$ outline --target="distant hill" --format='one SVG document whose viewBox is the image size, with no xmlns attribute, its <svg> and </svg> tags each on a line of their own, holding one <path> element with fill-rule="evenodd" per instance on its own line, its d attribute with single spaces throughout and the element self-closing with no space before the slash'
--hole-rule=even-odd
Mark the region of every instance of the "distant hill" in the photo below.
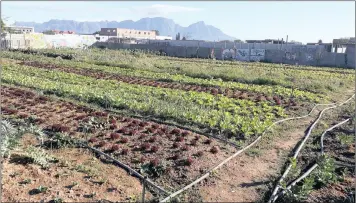
<svg viewBox="0 0 356 203">
<path fill-rule="evenodd" d="M 20 26 L 30 26 L 34 27 L 36 32 L 41 32 L 47 30 L 51 30 L 55 29 L 60 30 L 69 30 L 74 31 L 77 33 L 86 34 L 90 34 L 100 30 L 101 28 L 110 27 L 116 27 L 132 29 L 151 30 L 159 30 L 160 35 L 169 36 L 175 37 L 178 32 L 181 34 L 181 37 L 186 36 L 190 39 L 215 41 L 222 40 L 235 40 L 236 38 L 229 36 L 224 33 L 219 29 L 211 25 L 207 25 L 202 21 L 192 24 L 187 27 L 179 26 L 181 25 L 176 24 L 173 20 L 161 17 L 154 18 L 143 18 L 137 21 L 127 20 L 119 22 L 115 21 L 86 22 L 79 22 L 71 20 L 57 20 L 53 19 L 47 22 L 42 23 L 30 22 L 16 22 L 13 24 Z"/>
</svg>

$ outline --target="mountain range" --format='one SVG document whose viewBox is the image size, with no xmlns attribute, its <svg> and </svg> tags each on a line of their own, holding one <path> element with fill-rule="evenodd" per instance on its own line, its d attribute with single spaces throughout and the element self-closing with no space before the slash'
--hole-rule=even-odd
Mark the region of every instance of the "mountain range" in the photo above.
<svg viewBox="0 0 356 203">
<path fill-rule="evenodd" d="M 202 21 L 197 22 L 186 27 L 181 26 L 173 21 L 173 20 L 161 17 L 156 17 L 154 18 L 143 18 L 137 21 L 127 20 L 119 22 L 115 21 L 82 22 L 71 20 L 61 20 L 53 19 L 46 22 L 41 23 L 31 22 L 15 22 L 14 25 L 21 26 L 29 26 L 34 27 L 36 32 L 42 32 L 48 30 L 59 30 L 68 31 L 66 30 L 74 31 L 81 34 L 90 34 L 100 30 L 102 28 L 122 28 L 144 30 L 159 30 L 160 35 L 167 36 L 171 36 L 175 39 L 176 34 L 180 32 L 181 38 L 185 36 L 187 39 L 202 40 L 212 41 L 231 40 L 237 39 L 224 33 L 219 29 L 211 25 L 207 25 Z"/>
</svg>

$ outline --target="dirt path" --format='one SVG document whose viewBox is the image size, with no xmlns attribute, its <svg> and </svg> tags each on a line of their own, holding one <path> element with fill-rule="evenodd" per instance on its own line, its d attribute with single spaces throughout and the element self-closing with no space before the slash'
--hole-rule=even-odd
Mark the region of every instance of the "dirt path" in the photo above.
<svg viewBox="0 0 356 203">
<path fill-rule="evenodd" d="M 266 147 L 264 139 L 260 145 L 260 155 L 253 157 L 246 154 L 246 153 L 232 160 L 219 170 L 216 176 L 212 178 L 209 178 L 205 184 L 201 186 L 199 190 L 202 197 L 203 201 L 216 202 L 255 202 L 261 199 L 264 192 L 268 189 L 266 185 L 270 184 L 271 177 L 278 175 L 285 162 L 287 155 L 304 135 L 304 131 L 311 123 L 316 116 L 312 116 L 301 120 L 289 121 L 289 126 L 293 124 L 293 128 L 284 131 L 284 136 L 275 137 L 272 141 L 270 146 Z"/>
</svg>

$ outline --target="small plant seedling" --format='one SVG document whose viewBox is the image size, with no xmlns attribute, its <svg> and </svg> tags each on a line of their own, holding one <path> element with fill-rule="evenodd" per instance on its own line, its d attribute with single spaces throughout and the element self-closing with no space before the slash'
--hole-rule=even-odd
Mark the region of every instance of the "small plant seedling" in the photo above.
<svg viewBox="0 0 356 203">
<path fill-rule="evenodd" d="M 152 143 L 155 142 L 157 138 L 155 137 L 150 137 L 148 141 Z"/>
<path fill-rule="evenodd" d="M 219 152 L 217 151 L 219 151 L 217 146 L 214 146 L 210 149 L 211 153 L 215 154 Z"/>
<path fill-rule="evenodd" d="M 176 137 L 176 141 L 179 142 L 183 142 L 184 140 L 184 138 L 180 136 L 178 137 Z"/>
<path fill-rule="evenodd" d="M 191 166 L 193 162 L 193 159 L 190 157 L 188 157 L 185 161 L 185 165 L 187 166 Z"/>
<path fill-rule="evenodd" d="M 24 179 L 24 180 L 19 183 L 21 184 L 27 184 L 31 183 L 31 179 Z"/>
<path fill-rule="evenodd" d="M 122 152 L 123 155 L 127 155 L 129 151 L 127 148 L 125 149 L 123 149 Z"/>
<path fill-rule="evenodd" d="M 119 139 L 120 138 L 120 134 L 118 133 L 111 133 L 110 136 L 111 139 L 116 140 L 114 139 Z"/>
<path fill-rule="evenodd" d="M 123 138 L 119 141 L 122 143 L 127 143 L 129 141 L 128 138 Z"/>
<path fill-rule="evenodd" d="M 156 153 L 158 151 L 159 147 L 157 146 L 152 146 L 151 148 L 151 152 L 154 153 Z"/>
<path fill-rule="evenodd" d="M 111 151 L 116 151 L 120 149 L 120 146 L 117 144 L 113 144 L 111 148 L 113 150 Z"/>
<path fill-rule="evenodd" d="M 189 150 L 189 146 L 188 145 L 184 145 L 184 147 L 183 145 L 181 149 L 184 151 L 188 151 Z"/>
<path fill-rule="evenodd" d="M 180 146 L 181 145 L 177 142 L 174 142 L 173 144 L 173 148 L 179 148 Z"/>
<path fill-rule="evenodd" d="M 88 140 L 91 144 L 92 143 L 98 142 L 98 138 L 94 137 L 93 137 Z"/>
<path fill-rule="evenodd" d="M 45 193 L 47 191 L 48 187 L 40 185 L 36 190 L 39 192 L 37 193 Z"/>
</svg>

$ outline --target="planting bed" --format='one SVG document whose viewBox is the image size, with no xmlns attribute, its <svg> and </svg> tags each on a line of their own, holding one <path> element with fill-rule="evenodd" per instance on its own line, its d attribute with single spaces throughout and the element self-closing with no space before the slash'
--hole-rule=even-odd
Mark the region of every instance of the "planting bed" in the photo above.
<svg viewBox="0 0 356 203">
<path fill-rule="evenodd" d="M 232 147 L 221 143 L 215 140 L 180 129 L 151 122 L 108 114 L 107 112 L 98 111 L 85 107 L 76 105 L 72 103 L 63 101 L 57 101 L 43 96 L 39 96 L 33 92 L 17 88 L 3 86 L 1 90 L 3 95 L 2 110 L 4 115 L 13 115 L 17 117 L 30 119 L 50 133 L 59 132 L 67 133 L 75 138 L 80 138 L 85 139 L 93 146 L 115 157 L 124 163 L 136 169 L 140 169 L 143 164 L 147 166 L 147 173 L 157 183 L 162 186 L 168 186 L 176 189 L 190 182 L 232 154 L 236 150 Z"/>
<path fill-rule="evenodd" d="M 231 89 L 227 88 L 215 87 L 202 86 L 191 84 L 192 85 L 187 84 L 166 82 L 159 81 L 148 79 L 142 77 L 138 77 L 122 76 L 117 74 L 107 73 L 100 71 L 93 70 L 87 69 L 80 69 L 68 67 L 59 66 L 52 64 L 42 63 L 35 61 L 24 61 L 18 64 L 22 65 L 31 66 L 41 68 L 53 70 L 57 70 L 69 73 L 73 73 L 86 76 L 93 77 L 99 79 L 109 79 L 127 83 L 131 84 L 135 84 L 156 87 L 185 90 L 186 91 L 193 91 L 210 93 L 214 95 L 220 94 L 231 98 L 240 99 L 246 99 L 251 100 L 256 102 L 267 101 L 271 101 L 277 105 L 290 106 L 295 106 L 298 104 L 293 100 L 287 99 L 280 96 L 268 96 L 262 93 L 255 93 L 242 90 Z"/>
</svg>

